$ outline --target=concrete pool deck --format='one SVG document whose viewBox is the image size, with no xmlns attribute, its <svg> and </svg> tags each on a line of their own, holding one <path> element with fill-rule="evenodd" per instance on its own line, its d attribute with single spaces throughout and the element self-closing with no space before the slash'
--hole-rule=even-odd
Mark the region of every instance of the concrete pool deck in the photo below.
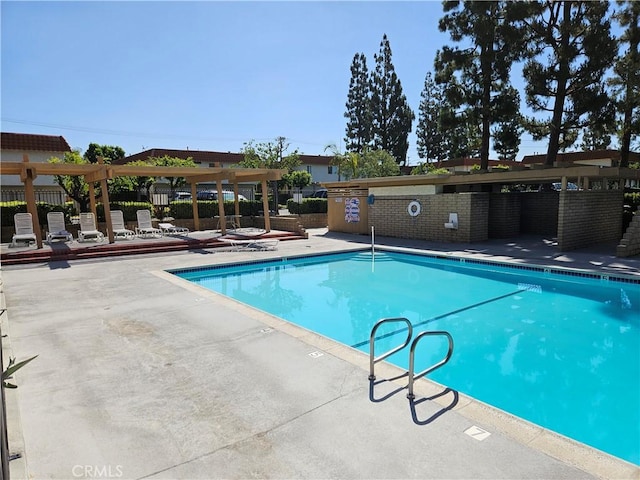
<svg viewBox="0 0 640 480">
<path fill-rule="evenodd" d="M 385 381 L 403 373 L 385 364 L 376 365 L 377 381 L 372 386 L 367 379 L 369 356 L 167 274 L 168 269 L 356 249 L 370 245 L 368 237 L 330 233 L 309 229 L 309 239 L 281 242 L 277 251 L 239 252 L 210 249 L 2 267 L 3 327 L 5 353 L 21 360 L 37 354 L 38 358 L 16 374 L 17 390 L 6 390 L 10 451 L 23 457 L 10 462 L 12 478 L 321 478 L 357 479 L 426 478 L 547 479 L 640 478 L 640 468 L 566 439 L 425 380 L 417 381 L 415 402 L 406 399 L 406 377 Z M 551 240 L 532 238 L 464 245 L 377 238 L 377 244 L 415 248 L 455 255 L 640 276 L 640 258 L 618 259 L 605 248 L 558 254 Z"/>
</svg>

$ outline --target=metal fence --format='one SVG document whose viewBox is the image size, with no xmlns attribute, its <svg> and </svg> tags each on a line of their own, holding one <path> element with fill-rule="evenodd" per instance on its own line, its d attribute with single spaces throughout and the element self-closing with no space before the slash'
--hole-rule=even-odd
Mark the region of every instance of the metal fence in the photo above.
<svg viewBox="0 0 640 480">
<path fill-rule="evenodd" d="M 54 205 L 63 205 L 67 200 L 67 196 L 65 192 L 53 190 L 35 190 L 35 196 L 36 202 L 48 203 Z M 4 202 L 19 201 L 26 201 L 25 192 L 17 190 L 0 190 L 0 201 Z"/>
<path fill-rule="evenodd" d="M 35 190 L 36 202 L 41 202 L 53 205 L 62 205 L 69 200 L 65 192 L 58 190 Z M 26 201 L 24 190 L 12 190 L 2 189 L 0 192 L 0 201 L 4 202 L 19 201 Z M 129 192 L 129 194 L 115 194 L 112 199 L 115 201 L 135 201 L 137 196 L 137 192 Z M 255 191 L 252 187 L 240 186 L 239 193 L 243 195 L 250 200 L 254 200 L 256 196 Z M 154 194 L 167 195 L 167 200 L 171 200 L 171 191 L 167 188 L 161 188 L 155 187 Z M 174 192 L 180 192 L 191 193 L 191 189 L 179 188 Z M 203 186 L 198 186 L 198 192 L 203 191 L 212 190 Z M 147 200 L 145 194 L 141 200 Z"/>
</svg>

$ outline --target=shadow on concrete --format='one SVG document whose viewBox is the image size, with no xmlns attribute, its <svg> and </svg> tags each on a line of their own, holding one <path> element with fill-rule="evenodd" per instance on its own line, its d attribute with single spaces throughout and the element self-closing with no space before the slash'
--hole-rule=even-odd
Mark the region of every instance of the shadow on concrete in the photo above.
<svg viewBox="0 0 640 480">
<path fill-rule="evenodd" d="M 409 400 L 412 418 L 414 422 L 419 425 L 426 425 L 431 423 L 448 411 L 452 410 L 457 404 L 459 400 L 459 395 L 457 391 L 447 387 L 440 393 L 417 400 Z M 446 395 L 451 392 L 454 395 L 450 404 L 442 408 L 424 420 L 419 419 L 416 407 L 423 402 L 433 400 Z"/>
</svg>

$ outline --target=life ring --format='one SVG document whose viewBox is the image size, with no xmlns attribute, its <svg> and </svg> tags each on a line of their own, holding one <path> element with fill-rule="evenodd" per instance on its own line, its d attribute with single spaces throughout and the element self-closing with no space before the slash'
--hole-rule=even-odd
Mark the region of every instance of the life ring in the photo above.
<svg viewBox="0 0 640 480">
<path fill-rule="evenodd" d="M 414 217 L 420 214 L 421 210 L 421 204 L 417 201 L 411 201 L 408 205 L 407 210 L 410 216 Z"/>
</svg>

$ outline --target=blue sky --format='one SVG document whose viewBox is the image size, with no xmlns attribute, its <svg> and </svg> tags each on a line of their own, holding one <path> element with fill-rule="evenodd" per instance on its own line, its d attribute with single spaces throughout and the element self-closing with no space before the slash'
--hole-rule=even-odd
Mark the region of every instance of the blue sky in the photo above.
<svg viewBox="0 0 640 480">
<path fill-rule="evenodd" d="M 432 70 L 436 50 L 450 43 L 448 35 L 438 32 L 437 24 L 442 12 L 441 2 L 237 2 L 1 2 L 1 105 L 2 131 L 63 135 L 72 147 L 85 150 L 90 142 L 121 146 L 129 155 L 150 148 L 163 148 L 238 152 L 247 141 L 273 141 L 276 136 L 286 136 L 293 148 L 307 154 L 323 154 L 328 143 L 343 144 L 346 122 L 344 114 L 350 76 L 350 65 L 355 53 L 364 52 L 371 70 L 384 32 L 388 35 L 393 55 L 392 60 L 416 119 L 410 139 L 409 164 L 417 164 L 415 129 L 417 125 L 418 107 L 426 73 Z M 524 137 L 518 157 L 535 152 L 543 153 L 546 146 Z"/>
</svg>

